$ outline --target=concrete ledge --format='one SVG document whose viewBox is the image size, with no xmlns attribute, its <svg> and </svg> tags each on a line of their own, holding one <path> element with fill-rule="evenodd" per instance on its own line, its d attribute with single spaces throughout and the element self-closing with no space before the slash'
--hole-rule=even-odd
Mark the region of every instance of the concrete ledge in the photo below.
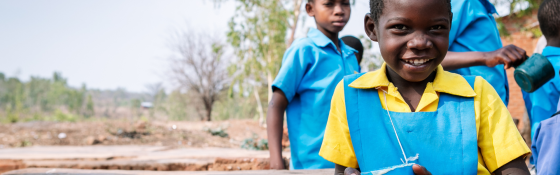
<svg viewBox="0 0 560 175">
<path fill-rule="evenodd" d="M 40 168 L 49 169 L 60 168 L 64 169 L 121 170 L 169 171 L 232 171 L 255 170 L 265 170 L 269 169 L 269 151 L 254 151 L 241 149 L 227 148 L 181 148 L 171 149 L 163 147 L 128 145 L 130 146 L 79 146 L 33 147 L 0 149 L 0 160 L 5 159 L 6 161 L 0 163 L 0 173 L 12 170 L 26 168 Z M 284 155 L 289 155 L 289 153 L 284 153 Z"/>
<path fill-rule="evenodd" d="M 286 170 L 267 170 L 245 171 L 150 171 L 118 170 L 92 170 L 70 169 L 64 169 L 36 168 L 29 168 L 25 169 L 16 170 L 4 173 L 3 175 L 44 175 L 51 174 L 64 175 L 68 174 L 87 175 L 133 175 L 131 174 L 140 175 L 177 175 L 181 174 L 192 175 L 291 175 L 296 174 L 317 175 L 334 174 L 334 169 L 310 170 L 296 170 L 292 171 Z"/>
</svg>

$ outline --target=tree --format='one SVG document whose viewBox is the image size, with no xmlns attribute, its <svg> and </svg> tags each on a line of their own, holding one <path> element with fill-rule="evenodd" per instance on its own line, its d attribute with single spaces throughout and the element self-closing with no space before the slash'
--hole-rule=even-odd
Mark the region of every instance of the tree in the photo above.
<svg viewBox="0 0 560 175">
<path fill-rule="evenodd" d="M 173 35 L 169 45 L 171 49 L 175 54 L 170 59 L 171 78 L 184 90 L 193 92 L 195 96 L 202 103 L 203 112 L 197 107 L 202 120 L 207 121 L 211 121 L 211 116 L 213 105 L 219 98 L 219 93 L 225 89 L 229 80 L 227 77 L 227 65 L 224 59 L 225 45 L 217 38 L 208 35 L 187 30 L 177 32 Z"/>
<path fill-rule="evenodd" d="M 228 41 L 233 47 L 238 60 L 230 69 L 230 74 L 235 77 L 233 83 L 240 85 L 241 89 L 247 91 L 252 91 L 256 99 L 261 122 L 264 123 L 264 112 L 259 93 L 259 89 L 265 88 L 268 95 L 268 100 L 270 100 L 272 95 L 272 91 L 271 87 L 273 79 L 280 68 L 283 54 L 289 44 L 293 41 L 294 35 L 297 25 L 302 0 L 293 0 L 292 4 L 295 10 L 291 10 L 289 1 L 283 0 L 236 0 L 238 4 L 235 16 L 229 21 Z M 289 42 L 286 42 L 288 29 L 291 29 Z"/>
<path fill-rule="evenodd" d="M 90 117 L 94 115 L 95 113 L 94 107 L 94 103 L 92 99 L 92 95 L 90 94 L 87 95 L 86 104 L 86 108 L 84 112 L 84 116 L 86 117 Z"/>
</svg>

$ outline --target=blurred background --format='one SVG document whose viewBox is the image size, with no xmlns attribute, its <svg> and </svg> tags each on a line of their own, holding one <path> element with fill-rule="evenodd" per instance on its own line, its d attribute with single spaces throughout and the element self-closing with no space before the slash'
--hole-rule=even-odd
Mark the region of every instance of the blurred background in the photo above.
<svg viewBox="0 0 560 175">
<path fill-rule="evenodd" d="M 232 0 L 181 1 L 177 0 L 153 1 L 144 0 L 94 1 L 85 0 L 79 1 L 64 0 L 46 1 L 17 0 L 1 0 L 0 5 L 0 93 L 0 122 L 19 122 L 43 120 L 50 121 L 131 118 L 139 118 L 169 120 L 218 120 L 246 118 L 257 118 L 266 113 L 268 95 L 267 88 L 280 66 L 283 53 L 293 40 L 304 37 L 308 29 L 315 26 L 313 18 L 308 17 L 303 8 L 305 0 L 246 1 Z M 363 17 L 369 10 L 368 0 L 354 0 L 350 20 L 340 36 L 351 35 L 362 38 L 367 49 L 362 66 L 364 71 L 375 70 L 381 63 L 377 46 L 363 37 Z M 538 3 L 534 0 L 493 0 L 499 12 L 498 21 L 503 27 L 502 18 L 531 16 Z M 523 21 L 516 28 L 529 31 L 537 38 L 541 34 L 537 26 L 525 27 Z M 505 28 L 500 30 L 505 37 L 509 32 Z"/>
<path fill-rule="evenodd" d="M 204 0 L 200 1 L 170 0 L 79 0 L 54 0 L 48 1 L 26 0 L 0 0 L 0 149 L 46 145 L 126 145 L 130 144 L 184 147 L 205 147 L 209 146 L 263 150 L 267 149 L 265 121 L 268 102 L 271 96 L 270 85 L 280 67 L 284 51 L 296 39 L 305 37 L 308 29 L 315 26 L 314 19 L 307 16 L 303 7 L 307 0 Z M 498 11 L 496 18 L 504 45 L 515 44 L 527 50 L 530 55 L 541 35 L 535 13 L 541 0 L 492 0 Z M 373 71 L 382 63 L 377 45 L 364 37 L 363 18 L 369 9 L 369 0 L 353 0 L 350 20 L 339 36 L 352 35 L 360 38 L 365 46 L 364 60 L 361 65 L 363 71 Z M 527 133 L 525 125 L 526 115 L 521 94 L 511 75 L 514 70 L 508 70 L 511 90 L 510 111 L 519 124 L 520 131 Z M 289 144 L 286 133 L 284 146 L 289 150 Z"/>
</svg>

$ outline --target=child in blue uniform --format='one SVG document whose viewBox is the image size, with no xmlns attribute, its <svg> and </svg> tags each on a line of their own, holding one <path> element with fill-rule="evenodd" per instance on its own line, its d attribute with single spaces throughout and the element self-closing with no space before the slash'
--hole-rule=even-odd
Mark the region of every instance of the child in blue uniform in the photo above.
<svg viewBox="0 0 560 175">
<path fill-rule="evenodd" d="M 515 65 L 521 64 L 526 58 L 524 50 L 514 45 L 510 45 L 503 47 L 496 23 L 492 15 L 496 13 L 495 7 L 487 0 L 451 0 L 453 18 L 449 36 L 449 51 L 441 65 L 446 70 L 463 75 L 481 76 L 491 84 L 507 106 L 509 99 L 509 87 L 506 73 L 504 68 L 509 68 Z"/>
<path fill-rule="evenodd" d="M 533 139 L 538 124 L 542 121 L 546 119 L 556 112 L 560 94 L 560 77 L 556 76 L 531 94 L 523 91 L 523 96 L 527 110 L 531 123 L 531 134 Z M 538 18 L 541 30 L 547 41 L 547 45 L 542 52 L 542 55 L 546 57 L 553 65 L 555 72 L 560 71 L 560 22 L 558 17 L 560 9 L 554 7 L 558 4 L 558 1 L 543 1 L 543 5 L 547 4 L 549 6 L 539 8 Z"/>
<path fill-rule="evenodd" d="M 272 169 L 285 169 L 282 159 L 281 144 L 284 114 L 286 111 L 291 153 L 291 169 L 311 169 L 334 168 L 334 164 L 322 158 L 318 154 L 321 145 L 328 116 L 330 101 L 337 83 L 346 75 L 359 72 L 359 66 L 355 56 L 356 50 L 347 46 L 338 38 L 338 34 L 344 27 L 350 16 L 350 0 L 309 0 L 305 7 L 308 15 L 314 17 L 317 25 L 317 29 L 310 29 L 306 38 L 295 40 L 285 53 L 280 70 L 272 85 L 273 95 L 268 109 L 267 120 L 270 155 L 270 165 Z"/>
<path fill-rule="evenodd" d="M 356 168 L 367 174 L 432 174 L 529 174 L 523 159 L 530 151 L 518 131 L 506 107 L 492 86 L 481 77 L 463 76 L 445 71 L 440 65 L 447 53 L 452 16 L 450 0 L 370 0 L 371 13 L 365 16 L 365 31 L 370 39 L 378 42 L 382 56 L 385 62 L 378 71 L 346 76 L 337 86 L 333 95 L 329 117 L 322 146 L 319 155 L 336 164 L 335 173 L 359 173 Z"/>
<path fill-rule="evenodd" d="M 560 173 L 560 116 L 558 115 L 551 117 L 555 112 L 560 110 L 556 109 L 559 99 L 560 78 L 556 74 L 554 78 L 532 93 L 524 93 L 525 102 L 530 116 L 532 127 L 532 137 L 533 163 L 535 164 L 537 174 L 556 174 Z M 557 74 L 560 68 L 560 0 L 544 0 L 539 8 L 538 17 L 541 30 L 546 39 L 547 44 L 542 53 L 552 64 Z"/>
</svg>

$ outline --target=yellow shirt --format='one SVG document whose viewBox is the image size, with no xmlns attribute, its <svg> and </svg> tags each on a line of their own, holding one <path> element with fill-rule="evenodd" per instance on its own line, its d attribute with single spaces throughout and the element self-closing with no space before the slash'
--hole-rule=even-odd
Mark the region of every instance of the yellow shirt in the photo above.
<svg viewBox="0 0 560 175">
<path fill-rule="evenodd" d="M 476 121 L 478 148 L 478 174 L 489 174 L 498 168 L 519 157 L 530 153 L 529 149 L 521 136 L 514 123 L 507 108 L 503 103 L 499 96 L 491 85 L 487 81 L 480 77 L 475 77 L 474 91 L 466 80 L 461 76 L 457 74 L 444 71 L 440 64 L 437 69 L 436 76 L 433 83 L 428 83 L 415 112 L 431 112 L 437 110 L 439 98 L 439 93 L 446 93 L 459 96 L 468 97 L 474 97 L 474 106 Z M 342 80 L 338 84 L 333 95 L 329 116 L 321 149 L 319 155 L 332 162 L 343 166 L 357 168 L 358 164 L 353 149 L 348 127 L 344 97 L 344 84 Z M 384 63 L 380 69 L 376 71 L 367 73 L 357 79 L 348 86 L 362 89 L 375 88 L 379 88 L 378 92 L 381 99 L 383 99 L 383 90 L 387 91 L 387 101 L 390 111 L 399 112 L 411 112 L 409 107 L 393 84 L 388 81 L 386 74 L 386 64 Z M 385 108 L 385 101 L 380 99 L 383 108 Z"/>
</svg>

